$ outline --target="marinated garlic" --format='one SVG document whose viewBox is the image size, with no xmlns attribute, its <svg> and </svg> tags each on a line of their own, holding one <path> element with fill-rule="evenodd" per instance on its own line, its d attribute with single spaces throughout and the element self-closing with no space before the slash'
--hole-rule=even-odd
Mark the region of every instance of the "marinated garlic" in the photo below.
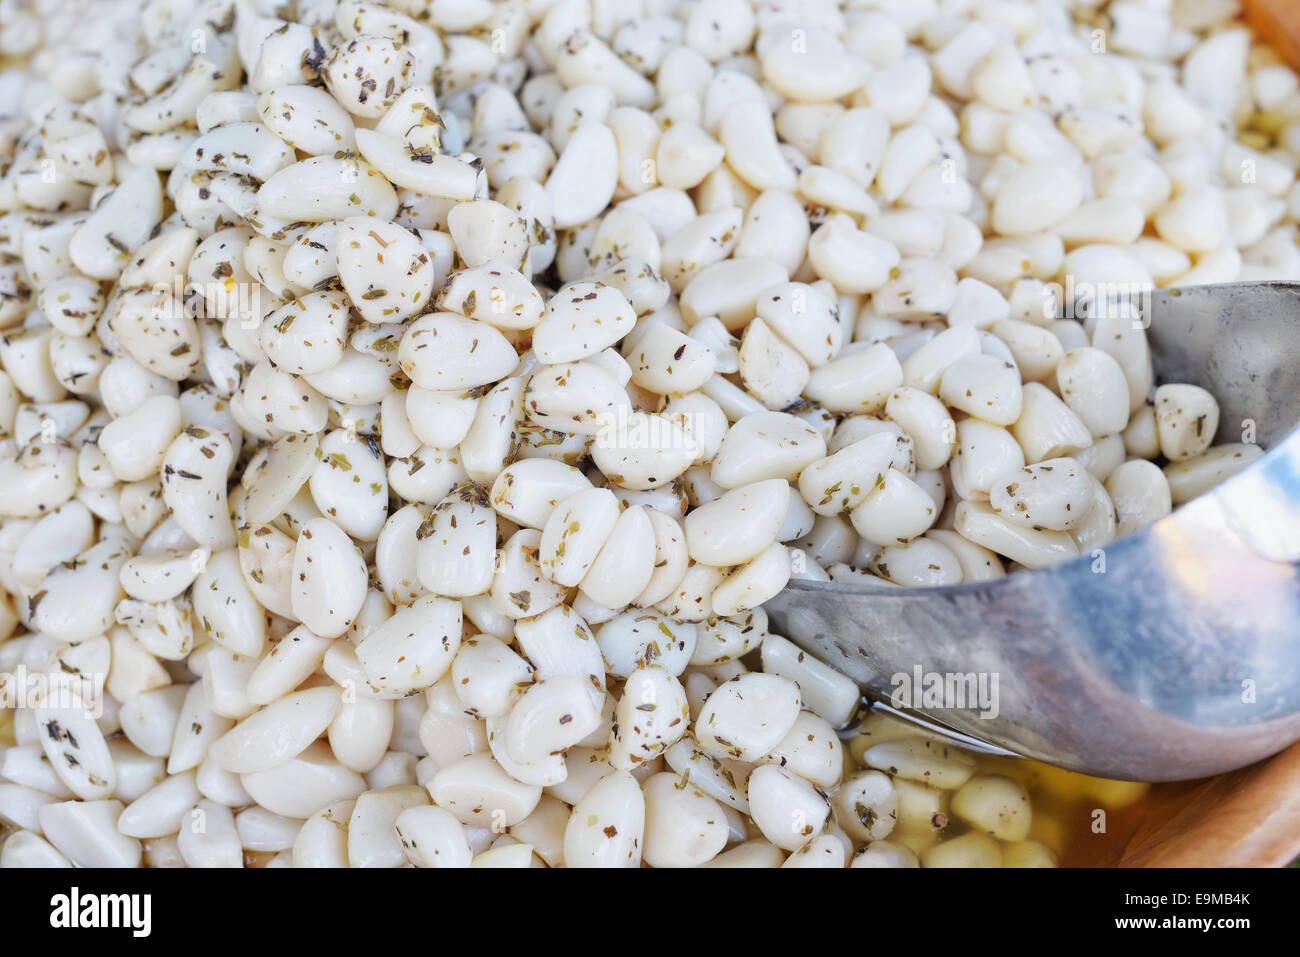
<svg viewBox="0 0 1300 957">
<path fill-rule="evenodd" d="M 847 772 L 837 731 L 857 714 L 857 686 L 771 631 L 761 605 L 794 578 L 909 587 L 977 581 L 1090 553 L 1225 480 L 1263 454 L 1221 416 L 1212 395 L 1189 383 L 1155 383 L 1144 330 L 1106 307 L 1075 321 L 1091 290 L 1299 276 L 1296 80 L 1218 7 L 1177 29 L 1164 11 L 1108 9 L 1110 52 L 1092 52 L 1089 24 L 1038 0 L 894 5 L 657 0 L 631 11 L 578 3 L 199 0 L 6 3 L 0 50 L 18 64 L 0 76 L 0 673 L 87 675 L 84 697 L 0 714 L 0 865 L 237 866 L 252 852 L 279 866 L 1040 866 L 1060 852 L 1035 826 L 1021 784 L 916 735 L 877 740 Z M 939 840 L 949 812 L 969 829 Z"/>
</svg>

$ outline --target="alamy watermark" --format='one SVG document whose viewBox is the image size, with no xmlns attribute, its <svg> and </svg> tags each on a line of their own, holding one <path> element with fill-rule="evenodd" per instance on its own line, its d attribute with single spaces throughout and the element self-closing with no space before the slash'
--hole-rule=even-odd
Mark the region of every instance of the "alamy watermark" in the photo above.
<svg viewBox="0 0 1300 957">
<path fill-rule="evenodd" d="M 148 937 L 151 933 L 151 895 L 147 893 L 82 893 L 78 886 L 72 886 L 67 894 L 55 894 L 50 900 L 50 927 L 58 929 L 93 929 L 114 928 L 129 929 L 135 938 Z"/>
<path fill-rule="evenodd" d="M 0 709 L 34 709 L 38 708 L 65 709 L 82 711 L 94 720 L 103 716 L 103 675 L 98 676 L 69 672 L 29 672 L 25 665 L 19 664 L 13 673 L 0 673 Z"/>
<path fill-rule="evenodd" d="M 605 450 L 632 451 L 661 450 L 682 450 L 697 458 L 702 451 L 695 437 L 703 423 L 702 417 L 696 413 L 680 412 L 669 417 L 664 415 L 639 413 L 626 407 L 621 407 L 614 411 L 600 413 L 596 418 L 597 431 L 594 440 L 596 446 Z"/>
<path fill-rule="evenodd" d="M 173 283 L 156 283 L 151 290 L 160 298 L 154 309 L 198 319 L 201 303 L 205 318 L 220 320 L 237 317 L 245 329 L 257 328 L 263 317 L 261 298 L 261 283 L 238 281 L 232 278 L 218 278 L 202 283 L 184 280 L 178 274 Z"/>
<path fill-rule="evenodd" d="M 977 710 L 982 718 L 993 719 L 999 715 L 999 672 L 926 672 L 918 663 L 911 672 L 895 672 L 890 679 L 891 689 L 890 702 L 893 707 L 903 709 L 941 710 L 946 709 Z"/>
<path fill-rule="evenodd" d="M 1049 321 L 1059 319 L 1118 319 L 1130 321 L 1134 329 L 1145 329 L 1150 325 L 1152 297 L 1155 289 L 1154 284 L 1147 282 L 1102 282 L 1078 281 L 1072 273 L 1066 273 L 1064 285 L 1055 282 L 1043 284 L 1043 316 Z"/>
</svg>

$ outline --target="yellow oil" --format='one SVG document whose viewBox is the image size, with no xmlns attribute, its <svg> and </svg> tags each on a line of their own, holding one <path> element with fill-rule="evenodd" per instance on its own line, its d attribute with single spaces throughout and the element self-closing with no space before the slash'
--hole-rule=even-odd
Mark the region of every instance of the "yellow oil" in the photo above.
<svg viewBox="0 0 1300 957">
<path fill-rule="evenodd" d="M 1006 776 L 1019 782 L 1029 796 L 1031 807 L 1030 839 L 1049 848 L 1059 866 L 1095 866 L 1115 860 L 1141 823 L 1154 792 L 1150 784 L 1110 780 L 1066 771 L 1030 759 L 1012 758 L 969 752 L 976 762 L 976 774 Z M 964 833 L 972 827 L 950 811 L 951 792 L 913 786 L 908 791 L 914 797 L 919 793 L 932 802 L 935 810 L 929 827 L 897 828 L 887 839 L 903 844 L 920 855 L 926 848 Z M 923 728 L 878 710 L 867 715 L 856 736 L 846 741 L 846 770 L 864 769 L 863 753 L 871 746 L 886 741 L 915 737 L 944 738 Z"/>
</svg>

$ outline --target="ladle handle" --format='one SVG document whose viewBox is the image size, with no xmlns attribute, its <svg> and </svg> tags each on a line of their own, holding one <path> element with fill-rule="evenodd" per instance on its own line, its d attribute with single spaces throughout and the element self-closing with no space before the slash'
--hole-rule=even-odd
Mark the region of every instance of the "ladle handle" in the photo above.
<svg viewBox="0 0 1300 957">
<path fill-rule="evenodd" d="M 1246 20 L 1258 37 L 1274 48 L 1292 68 L 1300 71 L 1300 4 L 1295 0 L 1244 0 Z"/>
</svg>

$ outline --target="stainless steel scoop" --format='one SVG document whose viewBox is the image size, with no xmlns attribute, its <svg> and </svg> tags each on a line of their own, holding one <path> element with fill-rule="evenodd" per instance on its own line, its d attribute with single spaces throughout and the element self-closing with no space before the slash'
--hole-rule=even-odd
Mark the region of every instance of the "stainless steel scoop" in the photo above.
<svg viewBox="0 0 1300 957">
<path fill-rule="evenodd" d="M 951 692 L 978 691 L 965 675 L 995 690 L 996 715 L 987 698 L 946 696 L 935 708 L 915 699 L 922 715 L 981 741 L 1063 767 L 1106 777 L 1150 781 L 1186 779 L 1235 769 L 1274 753 L 1300 738 L 1300 430 L 1300 283 L 1243 283 L 1156 292 L 1144 309 L 1158 381 L 1190 381 L 1214 393 L 1222 411 L 1217 442 L 1239 442 L 1248 419 L 1267 454 L 1243 472 L 1152 525 L 1106 547 L 1104 574 L 1089 555 L 1052 568 L 1019 572 L 993 581 L 940 588 L 906 589 L 796 581 L 767 605 L 773 628 L 853 678 L 878 701 L 946 676 Z"/>
</svg>

